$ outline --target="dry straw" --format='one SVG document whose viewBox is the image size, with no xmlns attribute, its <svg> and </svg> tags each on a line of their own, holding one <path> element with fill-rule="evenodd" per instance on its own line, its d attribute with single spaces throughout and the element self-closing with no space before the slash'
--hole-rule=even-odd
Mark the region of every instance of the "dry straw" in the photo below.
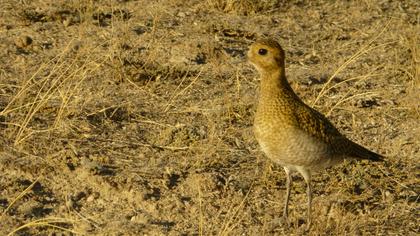
<svg viewBox="0 0 420 236">
<path fill-rule="evenodd" d="M 333 79 L 342 71 L 349 65 L 368 52 L 377 48 L 385 46 L 391 44 L 395 43 L 396 41 L 389 42 L 381 44 L 376 46 L 372 46 L 373 43 L 387 30 L 389 25 L 391 22 L 390 20 L 382 29 L 383 30 L 378 34 L 371 40 L 365 45 L 363 46 L 354 54 L 339 67 L 327 81 L 322 88 L 318 95 L 312 103 L 313 104 L 310 105 L 315 106 L 318 101 L 330 90 L 339 84 L 328 87 L 329 86 Z M 354 79 L 355 78 L 351 78 L 341 82 L 342 83 L 344 83 Z"/>
</svg>

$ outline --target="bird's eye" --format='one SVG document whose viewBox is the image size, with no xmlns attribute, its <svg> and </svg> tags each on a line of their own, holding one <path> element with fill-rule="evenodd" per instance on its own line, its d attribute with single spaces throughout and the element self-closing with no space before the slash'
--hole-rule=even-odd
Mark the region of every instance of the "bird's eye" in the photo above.
<svg viewBox="0 0 420 236">
<path fill-rule="evenodd" d="M 267 49 L 262 48 L 258 50 L 258 54 L 261 55 L 266 55 L 268 51 L 267 50 Z"/>
</svg>

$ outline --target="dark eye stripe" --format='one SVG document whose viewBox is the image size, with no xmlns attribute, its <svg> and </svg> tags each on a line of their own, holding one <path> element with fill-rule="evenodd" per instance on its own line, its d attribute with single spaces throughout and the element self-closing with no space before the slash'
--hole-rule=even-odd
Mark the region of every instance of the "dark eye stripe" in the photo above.
<svg viewBox="0 0 420 236">
<path fill-rule="evenodd" d="M 268 51 L 267 50 L 267 49 L 262 48 L 258 50 L 258 54 L 261 55 L 266 55 Z"/>
</svg>

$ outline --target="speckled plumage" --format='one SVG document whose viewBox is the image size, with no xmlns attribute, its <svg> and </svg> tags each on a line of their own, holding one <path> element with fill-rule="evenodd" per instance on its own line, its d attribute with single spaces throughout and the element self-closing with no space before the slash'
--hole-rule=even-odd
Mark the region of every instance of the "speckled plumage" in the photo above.
<svg viewBox="0 0 420 236">
<path fill-rule="evenodd" d="M 382 156 L 366 149 L 343 136 L 325 116 L 307 105 L 294 93 L 285 76 L 285 53 L 279 44 L 275 40 L 265 39 L 256 42 L 250 46 L 247 56 L 249 61 L 259 72 L 261 79 L 260 97 L 254 123 L 254 134 L 263 151 L 270 159 L 284 167 L 287 177 L 287 190 L 283 215 L 287 219 L 291 179 L 291 172 L 296 171 L 302 174 L 307 183 L 308 205 L 308 227 L 310 226 L 311 214 L 311 173 L 339 163 L 346 158 L 367 159 L 376 161 L 381 160 Z"/>
</svg>

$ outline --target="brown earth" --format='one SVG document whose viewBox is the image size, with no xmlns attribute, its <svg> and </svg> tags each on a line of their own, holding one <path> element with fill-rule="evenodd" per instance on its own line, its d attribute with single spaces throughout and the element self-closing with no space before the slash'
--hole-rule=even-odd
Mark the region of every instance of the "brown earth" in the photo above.
<svg viewBox="0 0 420 236">
<path fill-rule="evenodd" d="M 218 235 L 415 235 L 419 233 L 420 84 L 419 1 L 313 1 L 305 0 L 283 1 L 212 0 L 202 1 L 122 1 L 39 1 L 2 0 L 0 9 L 0 235 Z M 314 182 L 314 222 L 310 232 L 305 232 L 306 195 L 304 182 L 300 176 L 295 176 L 290 207 L 291 227 L 280 224 L 285 187 L 285 176 L 281 167 L 269 162 L 260 151 L 252 134 L 252 122 L 259 86 L 256 72 L 243 60 L 247 46 L 262 35 L 276 38 L 287 52 L 287 73 L 292 86 L 303 99 L 328 116 L 347 137 L 386 156 L 386 163 L 375 163 L 350 161 L 315 175 Z"/>
</svg>

